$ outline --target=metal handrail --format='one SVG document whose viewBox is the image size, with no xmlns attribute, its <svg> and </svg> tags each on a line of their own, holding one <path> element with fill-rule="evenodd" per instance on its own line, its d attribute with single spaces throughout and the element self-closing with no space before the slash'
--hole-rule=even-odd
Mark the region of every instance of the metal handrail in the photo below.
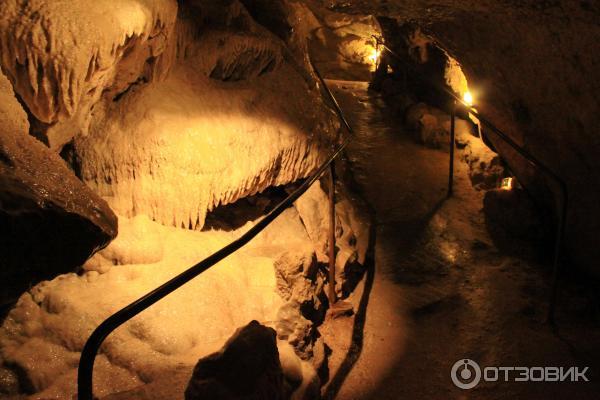
<svg viewBox="0 0 600 400">
<path fill-rule="evenodd" d="M 93 372 L 94 362 L 101 345 L 108 335 L 124 323 L 190 281 L 242 247 L 249 242 L 263 230 L 306 191 L 326 170 L 332 166 L 334 161 L 342 152 L 353 137 L 353 132 L 340 107 L 321 75 L 313 65 L 315 72 L 328 96 L 332 101 L 336 112 L 349 134 L 321 166 L 294 191 L 290 194 L 242 236 L 170 280 L 137 300 L 126 306 L 109 317 L 96 328 L 86 342 L 81 354 L 78 370 L 78 400 L 93 400 Z"/>
<path fill-rule="evenodd" d="M 349 134 L 321 166 L 294 191 L 290 194 L 242 236 L 152 291 L 116 312 L 101 323 L 93 332 L 85 344 L 81 354 L 78 371 L 78 400 L 93 400 L 93 374 L 94 362 L 100 347 L 108 335 L 124 323 L 204 272 L 248 243 L 262 231 L 306 191 L 329 168 L 331 172 L 334 161 L 342 152 L 353 137 L 353 131 L 336 99 L 318 70 L 310 60 L 311 65 L 328 97 L 332 102 L 336 112 Z M 563 197 L 563 205 L 559 220 L 555 247 L 552 297 L 550 304 L 549 318 L 553 320 L 560 253 L 560 249 L 564 233 L 564 224 L 566 216 L 568 196 L 566 184 L 549 168 L 493 125 L 476 110 L 471 107 L 447 88 L 434 84 L 437 88 L 445 92 L 463 105 L 483 123 L 520 154 L 552 178 L 559 184 Z M 391 54 L 401 61 L 404 61 L 378 38 L 374 38 Z M 451 190 L 452 182 L 450 179 L 449 190 Z"/>
<path fill-rule="evenodd" d="M 520 155 L 548 176 L 558 185 L 561 197 L 561 202 L 557 225 L 553 258 L 552 286 L 551 289 L 547 319 L 549 323 L 554 324 L 554 317 L 555 311 L 562 244 L 564 240 L 565 226 L 568 208 L 568 200 L 569 198 L 567 184 L 558 174 L 494 125 L 491 121 L 457 95 L 449 88 L 435 82 L 428 78 L 386 45 L 381 38 L 374 35 L 372 36 L 377 42 L 377 46 L 381 45 L 387 52 L 408 67 L 421 78 L 431 84 L 438 90 L 444 92 L 453 98 L 454 103 L 451 115 L 452 120 L 451 125 L 452 134 L 454 131 L 455 108 L 456 102 L 460 103 L 484 125 L 488 128 Z M 454 142 L 451 134 L 451 161 L 448 193 L 452 195 L 453 156 Z"/>
</svg>

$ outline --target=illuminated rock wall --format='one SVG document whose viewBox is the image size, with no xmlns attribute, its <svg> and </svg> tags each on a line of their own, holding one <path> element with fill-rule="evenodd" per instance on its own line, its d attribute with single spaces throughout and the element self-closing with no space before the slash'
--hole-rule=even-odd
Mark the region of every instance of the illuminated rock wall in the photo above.
<svg viewBox="0 0 600 400">
<path fill-rule="evenodd" d="M 67 142 L 74 141 L 78 171 L 85 182 L 106 199 L 121 216 L 144 214 L 166 225 L 196 229 L 203 227 L 205 214 L 215 207 L 261 191 L 270 186 L 285 184 L 306 176 L 319 165 L 335 140 L 338 125 L 332 112 L 324 105 L 311 73 L 307 70 L 303 43 L 306 39 L 291 35 L 289 49 L 283 40 L 254 21 L 242 4 L 236 1 L 218 6 L 206 1 L 183 3 L 165 0 L 120 2 L 100 1 L 89 7 L 86 2 L 64 3 L 32 2 L 25 6 L 15 1 L 4 2 L 1 7 L 2 66 L 30 114 L 33 134 L 58 151 Z M 294 24 L 294 13 L 291 8 L 288 16 Z"/>
<path fill-rule="evenodd" d="M 371 72 L 375 70 L 377 59 L 376 41 L 373 36 L 381 36 L 381 29 L 375 17 L 371 15 L 351 15 L 334 12 L 330 10 L 316 7 L 310 9 L 305 6 L 308 15 L 314 20 L 311 38 L 311 49 L 315 62 L 322 71 L 323 75 L 329 78 L 335 79 L 368 81 L 371 77 Z"/>
<path fill-rule="evenodd" d="M 309 194 L 287 210 L 250 243 L 116 330 L 106 341 L 96 362 L 95 373 L 95 395 L 102 397 L 111 393 L 129 390 L 171 376 L 184 367 L 190 372 L 199 358 L 218 350 L 236 329 L 254 319 L 277 330 L 279 351 L 287 349 L 291 358 L 303 357 L 303 369 L 310 366 L 312 353 L 325 351 L 316 331 L 325 313 L 326 272 L 318 266 L 314 241 L 310 238 L 306 222 L 324 210 L 307 215 L 306 205 L 324 194 L 316 183 Z M 257 221 L 251 221 L 232 231 L 193 231 L 164 226 L 152 221 L 145 215 L 129 219 L 120 217 L 120 233 L 116 240 L 85 263 L 81 274 L 69 273 L 39 284 L 23 294 L 0 327 L 0 393 L 18 394 L 25 388 L 39 398 L 70 398 L 76 391 L 76 367 L 85 341 L 98 324 L 113 313 L 224 246 L 248 230 Z M 368 242 L 367 224 L 344 199 L 337 204 L 338 286 L 345 286 L 348 281 L 345 273 L 363 263 Z"/>
<path fill-rule="evenodd" d="M 0 3 L 0 48 L 2 68 L 13 84 L 16 91 L 39 126 L 34 127 L 39 135 L 54 149 L 58 149 L 81 131 L 85 131 L 89 123 L 90 109 L 104 95 L 115 95 L 140 78 L 150 81 L 164 77 L 172 61 L 172 53 L 168 52 L 167 40 L 172 36 L 177 13 L 177 3 L 173 0 L 114 1 L 110 0 L 65 2 L 37 0 L 27 2 L 8 0 Z"/>
<path fill-rule="evenodd" d="M 109 102 L 95 113 L 89 135 L 76 138 L 75 147 L 81 161 L 82 178 L 122 216 L 145 214 L 165 225 L 196 229 L 203 227 L 206 213 L 215 207 L 261 191 L 270 186 L 286 184 L 308 175 L 322 162 L 336 136 L 337 124 L 332 113 L 323 105 L 318 91 L 307 77 L 298 73 L 283 55 L 287 50 L 280 39 L 254 23 L 241 7 L 232 11 L 237 19 L 223 31 L 208 29 L 202 31 L 193 43 L 189 43 L 169 77 L 164 81 L 131 90 L 116 102 Z"/>
<path fill-rule="evenodd" d="M 80 1 L 68 6 L 39 2 L 1 4 L 2 67 L 7 71 L 33 124 L 31 132 L 50 145 L 50 151 L 23 130 L 23 135 L 62 164 L 53 186 L 69 190 L 71 181 L 79 182 L 73 191 L 87 192 L 102 196 L 119 215 L 121 230 L 114 242 L 87 261 L 77 273 L 68 273 L 40 283 L 23 294 L 0 328 L 0 393 L 21 394 L 26 391 L 40 398 L 69 398 L 75 393 L 77 361 L 86 338 L 104 318 L 239 237 L 255 220 L 231 230 L 202 230 L 207 211 L 261 191 L 306 177 L 321 163 L 338 139 L 339 124 L 333 112 L 325 105 L 311 71 L 307 69 L 306 44 L 302 26 L 285 40 L 255 22 L 239 1 L 216 4 L 210 1 L 178 2 L 98 2 L 86 9 Z M 325 262 L 321 219 L 328 217 L 322 207 L 312 215 L 302 200 L 286 211 L 256 240 L 128 323 L 108 338 L 96 363 L 95 394 L 101 397 L 113 392 L 131 389 L 194 365 L 199 357 L 217 350 L 236 328 L 254 319 L 277 329 L 279 342 L 295 357 L 303 356 L 302 371 L 309 362 L 327 303 L 324 294 L 326 279 L 314 253 L 318 247 L 321 262 Z M 339 291 L 344 284 L 348 264 L 355 268 L 364 261 L 365 226 L 359 226 L 348 202 L 338 206 Z M 55 153 L 69 142 L 71 167 L 88 186 L 81 184 Z M 327 196 L 315 185 L 308 194 L 321 201 Z M 24 72 L 21 66 L 43 65 L 39 70 Z M 22 15 L 34 16 L 31 23 L 19 19 L 18 6 Z M 46 71 L 46 60 L 58 68 Z M 299 14 L 290 10 L 291 25 Z M 326 354 L 322 339 L 318 352 Z M 18 47 L 8 43 L 23 38 Z M 307 234 L 308 219 L 315 224 Z M 61 81 L 63 74 L 69 74 L 68 83 Z"/>
</svg>

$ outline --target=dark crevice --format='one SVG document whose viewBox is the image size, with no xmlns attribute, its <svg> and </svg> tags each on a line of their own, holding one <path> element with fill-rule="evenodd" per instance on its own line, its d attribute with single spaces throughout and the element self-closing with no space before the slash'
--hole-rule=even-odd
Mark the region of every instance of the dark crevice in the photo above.
<svg viewBox="0 0 600 400">
<path fill-rule="evenodd" d="M 66 163 L 78 178 L 82 181 L 82 164 L 81 159 L 78 154 L 75 147 L 74 140 L 72 140 L 64 145 L 59 155 Z"/>
<path fill-rule="evenodd" d="M 113 97 L 113 102 L 117 102 L 124 96 L 134 88 L 144 84 L 148 83 L 148 79 L 144 76 L 141 76 L 135 81 L 129 84 L 125 90 L 119 93 Z"/>
<path fill-rule="evenodd" d="M 241 227 L 249 221 L 256 220 L 269 212 L 280 202 L 287 197 L 287 192 L 284 186 L 271 187 L 258 194 L 242 198 L 233 203 L 219 206 L 214 209 L 206 215 L 205 223 L 202 231 L 217 230 L 223 230 L 230 231 L 235 230 Z"/>
<path fill-rule="evenodd" d="M 40 121 L 32 114 L 29 108 L 18 93 L 14 91 L 15 97 L 20 104 L 27 115 L 28 121 L 30 127 L 29 134 L 34 137 L 47 146 L 49 146 L 49 141 L 46 135 L 48 128 L 52 126 L 52 124 L 48 124 Z"/>
</svg>

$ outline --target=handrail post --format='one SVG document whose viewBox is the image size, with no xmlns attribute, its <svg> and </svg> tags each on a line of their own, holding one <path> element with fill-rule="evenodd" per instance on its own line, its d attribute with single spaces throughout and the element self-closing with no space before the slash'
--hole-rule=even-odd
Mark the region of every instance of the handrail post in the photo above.
<svg viewBox="0 0 600 400">
<path fill-rule="evenodd" d="M 335 177 L 334 162 L 332 161 L 329 168 L 328 190 L 329 192 L 329 262 L 329 297 L 330 305 L 332 305 L 336 302 L 335 277 L 336 273 L 335 268 L 336 261 L 335 256 L 335 186 Z"/>
<path fill-rule="evenodd" d="M 376 72 L 379 68 L 379 48 L 379 42 L 377 39 L 375 49 L 375 70 Z"/>
<path fill-rule="evenodd" d="M 562 244 L 564 236 L 566 213 L 567 215 L 568 199 L 568 192 L 565 185 L 561 184 L 562 200 L 561 211 L 558 216 L 557 232 L 556 233 L 553 264 L 552 283 L 547 319 L 547 323 L 554 325 L 555 323 L 555 312 L 558 289 L 560 266 L 560 260 Z"/>
<path fill-rule="evenodd" d="M 450 134 L 449 147 L 450 154 L 449 165 L 448 188 L 447 198 L 452 197 L 453 191 L 454 167 L 455 131 L 456 107 L 457 105 L 456 100 L 453 100 L 451 108 Z"/>
</svg>

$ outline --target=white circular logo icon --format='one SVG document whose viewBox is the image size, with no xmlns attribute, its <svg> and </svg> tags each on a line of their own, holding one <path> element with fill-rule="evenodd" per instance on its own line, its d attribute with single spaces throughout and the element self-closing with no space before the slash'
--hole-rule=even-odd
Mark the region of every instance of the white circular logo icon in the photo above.
<svg viewBox="0 0 600 400">
<path fill-rule="evenodd" d="M 461 359 L 454 364 L 451 370 L 451 378 L 456 387 L 463 389 L 472 389 L 480 382 L 482 374 L 481 369 L 475 361 L 468 359 Z"/>
</svg>

